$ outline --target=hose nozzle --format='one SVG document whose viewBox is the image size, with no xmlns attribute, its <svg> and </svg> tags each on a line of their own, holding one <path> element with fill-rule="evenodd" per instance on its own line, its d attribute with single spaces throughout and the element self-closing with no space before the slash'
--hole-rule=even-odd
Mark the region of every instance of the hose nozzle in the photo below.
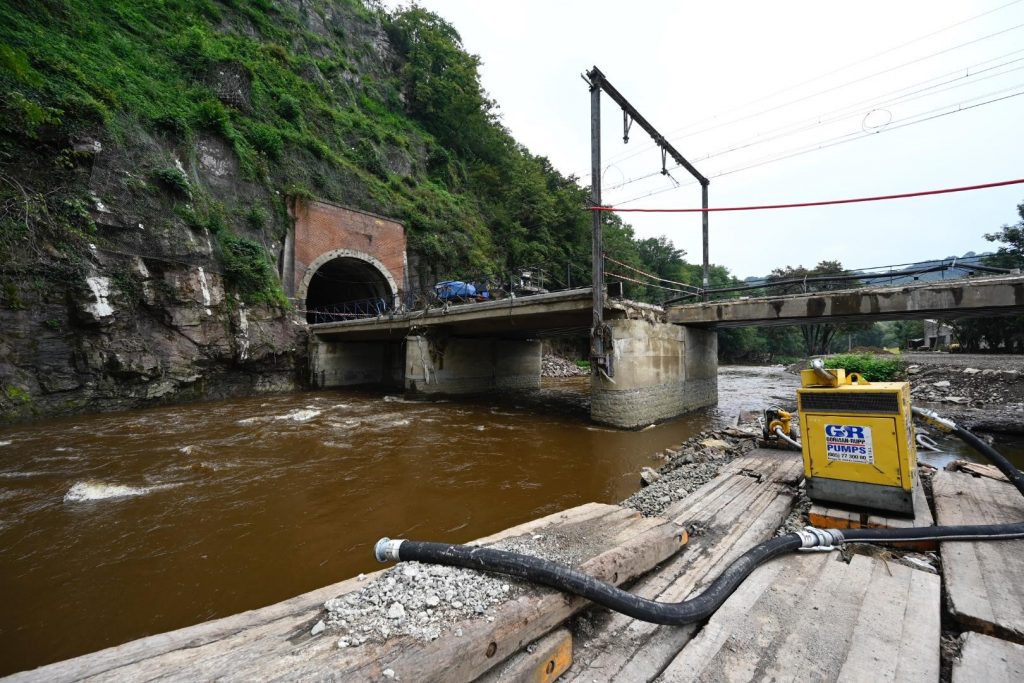
<svg viewBox="0 0 1024 683">
<path fill-rule="evenodd" d="M 405 539 L 391 539 L 387 537 L 383 537 L 375 544 L 374 551 L 375 557 L 379 562 L 400 561 L 399 552 L 399 548 Z"/>
</svg>

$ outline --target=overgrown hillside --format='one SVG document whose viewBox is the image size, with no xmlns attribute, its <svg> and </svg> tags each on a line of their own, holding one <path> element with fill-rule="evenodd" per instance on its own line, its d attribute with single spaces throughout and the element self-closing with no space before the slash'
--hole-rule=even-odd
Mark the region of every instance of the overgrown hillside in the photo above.
<svg viewBox="0 0 1024 683">
<path fill-rule="evenodd" d="M 453 26 L 415 5 L 390 15 L 354 0 L 38 0 L 0 5 L 0 382 L 0 416 L 32 415 L 295 385 L 305 343 L 290 318 L 278 277 L 291 197 L 315 197 L 398 218 L 407 226 L 414 279 L 422 286 L 446 276 L 498 275 L 526 265 L 581 282 L 589 275 L 589 226 L 584 189 L 512 140 L 479 82 L 477 58 L 466 53 Z M 606 244 L 616 259 L 695 282 L 695 271 L 666 240 L 635 240 L 630 229 L 612 216 Z"/>
</svg>

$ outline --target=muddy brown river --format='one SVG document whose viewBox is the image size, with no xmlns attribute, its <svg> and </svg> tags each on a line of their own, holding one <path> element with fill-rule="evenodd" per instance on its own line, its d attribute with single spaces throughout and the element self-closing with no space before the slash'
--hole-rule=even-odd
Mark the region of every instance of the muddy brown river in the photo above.
<svg viewBox="0 0 1024 683">
<path fill-rule="evenodd" d="M 585 417 L 587 379 L 550 380 L 539 397 L 422 403 L 377 393 L 338 391 L 291 394 L 48 421 L 0 429 L 0 676 L 149 635 L 258 607 L 377 568 L 371 546 L 382 535 L 462 543 L 539 516 L 591 501 L 618 502 L 639 488 L 638 470 L 658 463 L 653 455 L 703 430 L 733 423 L 740 410 L 793 401 L 797 378 L 777 368 L 722 367 L 719 406 L 634 433 L 590 426 Z"/>
</svg>

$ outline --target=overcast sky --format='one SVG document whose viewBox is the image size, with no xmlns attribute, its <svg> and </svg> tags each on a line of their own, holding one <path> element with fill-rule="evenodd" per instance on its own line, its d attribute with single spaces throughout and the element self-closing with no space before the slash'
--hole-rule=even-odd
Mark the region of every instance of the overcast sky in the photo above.
<svg viewBox="0 0 1024 683">
<path fill-rule="evenodd" d="M 589 186 L 590 160 L 589 93 L 579 74 L 594 66 L 710 180 L 711 207 L 836 199 L 970 185 L 1024 177 L 1024 93 L 1024 56 L 1024 0 L 824 2 L 616 0 L 421 0 L 420 5 L 444 17 L 460 32 L 466 50 L 481 57 L 482 85 L 500 105 L 503 122 L 523 145 Z M 994 249 L 982 236 L 1018 219 L 1015 206 L 1024 200 L 1024 185 L 950 195 L 845 206 L 710 215 L 710 258 L 740 277 L 765 274 L 775 267 L 838 259 L 849 268 L 888 265 Z M 602 98 L 604 203 L 632 207 L 699 207 L 700 190 L 683 168 L 670 172 L 682 187 L 660 174 L 660 154 L 636 125 L 627 146 L 622 143 L 622 115 L 613 101 Z M 667 235 L 695 263 L 701 260 L 700 214 L 622 214 L 641 237 Z M 925 121 L 921 120 L 975 105 L 982 105 Z"/>
</svg>

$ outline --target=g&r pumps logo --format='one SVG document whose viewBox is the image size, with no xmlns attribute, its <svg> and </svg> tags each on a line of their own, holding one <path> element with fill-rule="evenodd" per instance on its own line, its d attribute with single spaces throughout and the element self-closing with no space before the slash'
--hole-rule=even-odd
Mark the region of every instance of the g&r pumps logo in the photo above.
<svg viewBox="0 0 1024 683">
<path fill-rule="evenodd" d="M 860 426 L 827 424 L 825 427 L 826 436 L 831 437 L 845 438 L 862 440 L 866 438 L 865 432 L 865 428 Z"/>
</svg>

